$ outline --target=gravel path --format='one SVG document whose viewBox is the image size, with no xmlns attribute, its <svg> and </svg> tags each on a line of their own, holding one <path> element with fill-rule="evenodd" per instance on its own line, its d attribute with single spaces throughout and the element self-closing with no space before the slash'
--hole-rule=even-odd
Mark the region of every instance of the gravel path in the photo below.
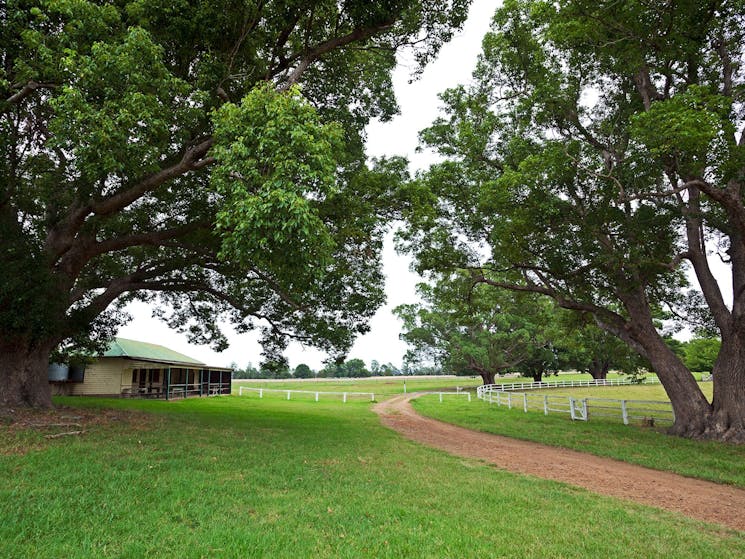
<svg viewBox="0 0 745 559">
<path fill-rule="evenodd" d="M 373 409 L 381 417 L 382 423 L 410 439 L 460 456 L 484 460 L 506 470 L 567 483 L 584 488 L 590 491 L 681 513 L 692 518 L 716 523 L 745 532 L 745 490 L 687 477 L 588 454 L 471 430 L 418 415 L 409 403 L 418 394 L 409 394 L 396 397 L 376 404 Z"/>
</svg>

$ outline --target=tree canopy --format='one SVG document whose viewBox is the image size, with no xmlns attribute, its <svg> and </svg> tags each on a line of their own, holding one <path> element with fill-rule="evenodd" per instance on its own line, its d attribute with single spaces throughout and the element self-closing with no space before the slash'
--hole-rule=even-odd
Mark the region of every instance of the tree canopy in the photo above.
<svg viewBox="0 0 745 559">
<path fill-rule="evenodd" d="M 444 92 L 444 115 L 422 134 L 423 143 L 445 156 L 412 186 L 415 204 L 401 242 L 416 255 L 418 270 L 470 269 L 479 273 L 484 284 L 550 296 L 563 307 L 592 315 L 597 324 L 629 345 L 652 364 L 672 401 L 676 418 L 672 433 L 745 442 L 745 207 L 742 196 L 745 177 L 745 116 L 743 112 L 745 7 L 741 1 L 601 2 L 585 0 L 542 1 L 506 0 L 495 16 L 471 84 Z M 662 312 L 695 323 L 695 327 L 713 324 L 723 343 L 714 367 L 714 399 L 708 402 L 680 358 L 669 349 L 656 319 Z M 725 293 L 713 270 L 712 259 L 724 261 L 731 276 L 732 293 Z M 695 275 L 696 284 L 689 286 L 688 273 Z"/>
<path fill-rule="evenodd" d="M 435 364 L 454 374 L 481 375 L 485 384 L 494 383 L 496 375 L 517 371 L 539 383 L 544 375 L 568 369 L 589 373 L 596 379 L 605 379 L 610 368 L 633 373 L 643 365 L 642 360 L 624 344 L 599 328 L 584 315 L 570 313 L 549 300 L 535 294 L 508 290 L 487 285 L 471 272 L 438 275 L 435 284 L 422 283 L 417 287 L 422 303 L 402 305 L 393 310 L 403 322 L 404 331 L 401 337 L 410 347 L 405 360 L 414 365 Z"/>
<path fill-rule="evenodd" d="M 492 384 L 497 374 L 530 368 L 543 373 L 549 361 L 555 360 L 552 344 L 556 322 L 553 315 L 553 305 L 530 294 L 518 294 L 505 290 L 494 290 L 474 282 L 468 273 L 457 273 L 441 277 L 434 285 L 419 284 L 417 290 L 423 302 L 399 306 L 394 311 L 403 321 L 403 338 L 411 347 L 405 358 L 412 363 L 433 363 L 457 374 L 479 374 L 486 384 Z"/>
<path fill-rule="evenodd" d="M 218 327 L 219 320 L 230 320 L 238 330 L 262 329 L 266 358 L 276 358 L 290 336 L 342 355 L 383 298 L 379 251 L 391 190 L 405 174 L 402 161 L 382 161 L 372 168 L 364 162 L 364 127 L 371 117 L 387 119 L 397 110 L 389 79 L 398 49 L 409 44 L 423 66 L 465 19 L 468 1 L 417 0 L 320 2 L 231 0 L 169 1 L 9 0 L 0 9 L 0 246 L 5 272 L 0 291 L 0 401 L 49 405 L 44 368 L 52 349 L 102 341 L 126 318 L 120 310 L 132 298 L 151 302 L 161 316 L 196 340 L 222 348 L 226 342 Z"/>
</svg>

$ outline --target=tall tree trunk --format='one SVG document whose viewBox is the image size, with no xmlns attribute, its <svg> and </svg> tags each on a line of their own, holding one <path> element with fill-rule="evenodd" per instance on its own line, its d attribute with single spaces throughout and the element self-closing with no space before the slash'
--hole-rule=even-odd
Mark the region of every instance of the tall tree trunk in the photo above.
<svg viewBox="0 0 745 559">
<path fill-rule="evenodd" d="M 671 402 L 675 416 L 675 421 L 670 430 L 671 434 L 692 438 L 709 438 L 706 433 L 706 425 L 712 409 L 693 376 L 680 359 L 664 342 L 653 327 L 638 337 L 638 341 L 645 349 L 649 360 L 665 390 Z"/>
<path fill-rule="evenodd" d="M 5 339 L 0 340 L 0 408 L 21 407 L 51 407 L 51 393 L 47 372 L 50 353 L 54 346 L 53 343 L 32 344 L 25 340 L 16 338 L 11 340 Z"/>
<path fill-rule="evenodd" d="M 492 371 L 478 371 L 482 379 L 483 385 L 495 384 L 495 379 L 496 373 Z"/>
<path fill-rule="evenodd" d="M 713 368 L 713 399 L 710 413 L 706 420 L 704 437 L 733 442 L 745 443 L 745 333 L 740 328 L 730 335 L 723 338 L 720 352 Z"/>
<path fill-rule="evenodd" d="M 590 364 L 588 369 L 593 379 L 598 380 L 606 380 L 609 368 L 609 364 L 607 360 L 593 359 Z"/>
</svg>

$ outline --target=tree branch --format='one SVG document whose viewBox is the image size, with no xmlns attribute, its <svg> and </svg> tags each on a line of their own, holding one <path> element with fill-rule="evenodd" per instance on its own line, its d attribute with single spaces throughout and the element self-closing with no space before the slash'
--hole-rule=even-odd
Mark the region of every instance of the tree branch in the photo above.
<svg viewBox="0 0 745 559">
<path fill-rule="evenodd" d="M 641 96 L 644 106 L 647 111 L 651 108 L 651 102 L 662 98 L 651 79 L 648 66 L 645 62 L 639 69 L 634 77 L 634 81 Z"/>
<path fill-rule="evenodd" d="M 302 335 L 286 331 L 276 324 L 275 320 L 271 318 L 267 315 L 258 311 L 248 311 L 239 299 L 233 297 L 205 283 L 181 281 L 165 282 L 142 281 L 132 283 L 127 287 L 126 291 L 139 291 L 192 292 L 207 293 L 229 305 L 245 316 L 251 316 L 258 319 L 266 321 L 274 332 L 282 336 L 290 337 L 294 339 L 306 341 L 312 341 L 312 337 L 308 335 Z"/>
<path fill-rule="evenodd" d="M 289 75 L 283 85 L 278 88 L 281 90 L 286 90 L 299 81 L 303 74 L 312 63 L 328 52 L 355 42 L 363 41 L 375 35 L 392 27 L 396 20 L 388 20 L 380 24 L 365 28 L 358 28 L 347 34 L 340 37 L 335 37 L 319 44 L 311 49 L 291 56 L 288 60 L 288 64 L 296 60 L 300 60 L 298 64 Z"/>
<path fill-rule="evenodd" d="M 731 314 L 725 303 L 718 283 L 712 272 L 706 257 L 701 212 L 699 203 L 700 195 L 697 188 L 692 187 L 689 193 L 689 202 L 683 213 L 685 219 L 688 250 L 688 259 L 692 265 L 704 297 L 710 309 L 717 326 L 723 331 L 728 330 Z"/>
<path fill-rule="evenodd" d="M 54 88 L 58 85 L 51 83 L 41 83 L 34 80 L 30 80 L 25 84 L 15 84 L 14 87 L 20 87 L 20 90 L 6 99 L 5 103 L 10 105 L 19 103 L 32 94 L 39 88 Z"/>
<path fill-rule="evenodd" d="M 192 170 L 199 170 L 215 162 L 213 157 L 204 157 L 214 142 L 211 137 L 186 150 L 179 162 L 148 176 L 135 184 L 104 199 L 96 202 L 90 201 L 73 205 L 65 218 L 57 226 L 50 230 L 45 241 L 45 249 L 54 261 L 59 258 L 73 247 L 78 232 L 85 222 L 89 215 L 94 214 L 101 216 L 107 216 L 115 213 L 123 209 L 140 198 L 145 194 L 156 189 L 169 180 L 183 175 Z"/>
<path fill-rule="evenodd" d="M 213 162 L 214 158 L 202 159 L 213 145 L 214 141 L 211 137 L 186 150 L 180 161 L 176 164 L 161 170 L 149 176 L 127 189 L 119 192 L 99 202 L 92 204 L 91 208 L 93 213 L 103 216 L 112 214 L 126 207 L 148 192 L 154 190 L 167 181 L 182 175 L 190 171 L 200 169 Z"/>
</svg>

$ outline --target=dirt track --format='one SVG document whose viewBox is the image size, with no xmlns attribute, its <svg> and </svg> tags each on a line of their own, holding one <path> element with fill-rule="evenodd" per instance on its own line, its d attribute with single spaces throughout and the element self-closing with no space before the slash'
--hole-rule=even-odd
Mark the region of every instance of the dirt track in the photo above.
<svg viewBox="0 0 745 559">
<path fill-rule="evenodd" d="M 421 416 L 415 413 L 409 402 L 418 394 L 410 394 L 396 397 L 378 404 L 373 408 L 384 424 L 411 439 L 456 455 L 484 460 L 506 470 L 572 484 L 599 494 L 607 495 L 681 513 L 689 517 L 719 524 L 745 532 L 745 490 L 673 474 L 579 452 L 470 430 Z"/>
</svg>

